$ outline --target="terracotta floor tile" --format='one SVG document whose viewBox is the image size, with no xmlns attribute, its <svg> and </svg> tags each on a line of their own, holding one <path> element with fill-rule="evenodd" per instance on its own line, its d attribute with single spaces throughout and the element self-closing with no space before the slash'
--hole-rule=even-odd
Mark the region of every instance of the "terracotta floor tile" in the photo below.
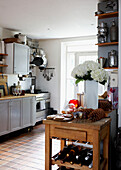
<svg viewBox="0 0 121 170">
<path fill-rule="evenodd" d="M 9 161 L 9 162 L 4 165 L 10 167 L 11 167 L 15 165 L 16 164 L 12 161 Z"/>
<path fill-rule="evenodd" d="M 38 170 L 36 169 L 31 167 L 23 166 L 19 169 L 24 170 Z M 44 169 L 43 168 L 43 170 L 44 170 Z"/>
<path fill-rule="evenodd" d="M 5 151 L 1 150 L 0 149 L 0 154 L 7 153 Z"/>
<path fill-rule="evenodd" d="M 10 157 L 8 157 L 3 160 L 7 161 L 11 161 L 15 159 L 16 158 Z"/>
<path fill-rule="evenodd" d="M 18 170 L 18 168 L 14 168 L 8 167 L 8 169 L 6 170 Z"/>
<path fill-rule="evenodd" d="M 7 157 L 4 155 L 0 155 L 0 159 L 5 159 Z"/>
<path fill-rule="evenodd" d="M 41 124 L 36 126 L 35 126 L 31 132 L 28 132 L 18 136 L 10 138 L 8 141 L 0 143 L 0 166 L 0 170 L 2 170 L 1 168 L 5 168 L 4 169 L 5 170 L 9 168 L 9 170 L 13 169 L 13 170 L 17 169 L 18 170 L 45 170 L 45 160 L 44 162 L 45 156 L 45 134 L 44 129 L 45 131 L 45 126 Z M 60 143 L 59 145 L 57 140 L 55 140 L 56 142 L 53 141 L 54 145 L 53 145 L 55 148 L 53 152 L 56 152 L 57 154 L 56 150 L 59 149 Z M 57 169 L 57 167 L 53 166 L 52 169 L 53 170 Z"/>
<path fill-rule="evenodd" d="M 20 155 L 18 154 L 12 154 L 11 157 L 16 158 L 20 157 Z"/>
<path fill-rule="evenodd" d="M 20 169 L 24 166 L 22 165 L 17 163 L 13 163 L 15 164 L 10 167 Z"/>
<path fill-rule="evenodd" d="M 6 166 L 2 165 L 4 166 L 0 166 L 0 170 L 8 170 L 9 169 L 10 170 L 10 167 Z M 13 170 L 15 170 L 14 168 Z"/>
<path fill-rule="evenodd" d="M 4 165 L 4 164 L 8 163 L 8 161 L 2 160 L 0 160 L 0 165 Z"/>
<path fill-rule="evenodd" d="M 9 152 L 5 152 L 1 154 L 4 154 L 2 155 L 10 156 L 13 154 Z"/>
</svg>

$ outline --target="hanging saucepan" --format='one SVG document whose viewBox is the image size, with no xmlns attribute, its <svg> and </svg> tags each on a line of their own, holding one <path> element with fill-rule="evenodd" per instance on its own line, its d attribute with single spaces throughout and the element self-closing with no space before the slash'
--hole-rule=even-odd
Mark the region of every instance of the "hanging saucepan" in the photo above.
<svg viewBox="0 0 121 170">
<path fill-rule="evenodd" d="M 32 64 L 36 64 L 34 65 L 38 66 L 42 65 L 44 61 L 43 61 L 42 57 L 38 56 L 40 55 L 35 55 L 35 56 L 32 62 L 29 63 Z"/>
<path fill-rule="evenodd" d="M 34 58 L 32 62 L 29 63 L 31 64 L 33 64 L 40 67 L 38 68 L 41 69 L 41 70 L 45 68 L 47 65 L 47 60 L 45 56 L 45 53 L 43 49 L 39 49 L 39 52 L 37 52 L 37 51 L 33 53 L 33 56 Z"/>
</svg>

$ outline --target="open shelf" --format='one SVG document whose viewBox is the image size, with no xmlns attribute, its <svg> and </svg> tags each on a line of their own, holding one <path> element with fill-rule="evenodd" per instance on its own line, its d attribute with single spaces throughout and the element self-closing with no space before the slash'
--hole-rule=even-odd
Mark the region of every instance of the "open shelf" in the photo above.
<svg viewBox="0 0 121 170">
<path fill-rule="evenodd" d="M 8 56 L 8 54 L 0 53 L 0 56 Z"/>
<path fill-rule="evenodd" d="M 98 19 L 109 18 L 114 17 L 118 17 L 118 12 L 113 12 L 111 13 L 107 13 L 101 14 L 97 14 L 94 16 L 98 16 Z"/>
<path fill-rule="evenodd" d="M 104 69 L 110 69 L 117 70 L 119 68 L 117 67 L 104 67 Z"/>
<path fill-rule="evenodd" d="M 81 164 L 75 164 L 71 165 L 69 162 L 61 163 L 61 161 L 60 160 L 54 161 L 52 158 L 51 163 L 52 165 L 56 164 L 60 166 L 64 166 L 70 168 L 78 169 L 83 170 L 92 170 L 92 168 L 88 168 L 88 166 L 82 166 L 81 168 Z"/>
<path fill-rule="evenodd" d="M 98 43 L 95 45 L 101 46 L 105 46 L 114 45 L 118 45 L 118 42 L 109 42 L 105 43 Z"/>
<path fill-rule="evenodd" d="M 8 67 L 8 65 L 6 65 L 0 64 L 0 67 Z"/>
<path fill-rule="evenodd" d="M 67 162 L 63 163 L 62 164 L 60 160 L 54 161 L 56 160 L 51 159 L 51 164 L 53 165 L 57 164 L 55 165 L 64 166 L 70 168 L 78 169 L 83 170 L 93 170 L 93 168 L 89 168 L 88 166 L 81 166 L 81 164 L 75 164 L 71 165 L 71 164 Z M 105 158 L 103 162 L 102 160 L 102 163 L 100 165 L 100 169 L 103 169 L 104 168 L 107 161 Z"/>
</svg>

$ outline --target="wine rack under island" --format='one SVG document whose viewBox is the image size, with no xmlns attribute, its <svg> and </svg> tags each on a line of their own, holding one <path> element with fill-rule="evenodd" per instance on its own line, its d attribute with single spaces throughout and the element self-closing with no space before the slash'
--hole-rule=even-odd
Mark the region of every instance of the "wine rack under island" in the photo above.
<svg viewBox="0 0 121 170">
<path fill-rule="evenodd" d="M 52 138 L 54 138 L 56 137 L 61 140 L 61 149 L 63 149 L 66 144 L 66 139 L 68 139 L 70 141 L 74 140 L 78 140 L 79 143 L 84 142 L 88 142 L 93 145 L 93 168 L 92 166 L 91 170 L 100 170 L 105 169 L 103 170 L 108 170 L 108 162 L 109 156 L 108 158 L 109 150 L 109 139 L 110 125 L 111 119 L 109 118 L 105 118 L 95 122 L 91 122 L 84 120 L 73 120 L 69 122 L 61 122 L 50 120 L 43 120 L 43 122 L 45 125 L 45 170 L 51 170 L 51 166 L 55 164 L 59 165 L 60 166 L 64 166 L 70 168 L 78 169 L 83 170 L 89 170 L 88 166 L 81 166 L 78 164 L 71 164 L 67 162 L 63 163 L 59 160 L 56 161 L 52 159 Z M 104 158 L 102 162 L 100 162 L 100 142 L 103 141 L 103 158 Z"/>
</svg>

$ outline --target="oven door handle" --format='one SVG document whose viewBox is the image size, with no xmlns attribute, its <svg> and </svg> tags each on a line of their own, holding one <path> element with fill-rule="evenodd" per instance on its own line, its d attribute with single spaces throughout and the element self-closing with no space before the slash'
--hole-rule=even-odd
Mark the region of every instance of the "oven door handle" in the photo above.
<svg viewBox="0 0 121 170">
<path fill-rule="evenodd" d="M 36 101 L 42 101 L 46 99 L 41 98 L 37 98 Z"/>
<path fill-rule="evenodd" d="M 45 101 L 46 103 L 51 101 L 49 100 L 51 99 L 46 99 Z"/>
</svg>

